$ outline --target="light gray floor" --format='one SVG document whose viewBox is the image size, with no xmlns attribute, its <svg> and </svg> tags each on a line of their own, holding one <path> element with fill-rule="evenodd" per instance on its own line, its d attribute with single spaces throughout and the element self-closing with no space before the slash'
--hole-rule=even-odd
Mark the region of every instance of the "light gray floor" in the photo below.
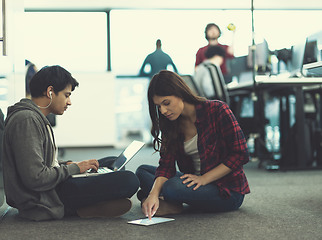
<svg viewBox="0 0 322 240">
<path fill-rule="evenodd" d="M 273 239 L 300 239 L 322 239 L 322 170 L 275 172 L 270 172 L 257 168 L 257 163 L 251 162 L 244 167 L 251 189 L 251 194 L 247 195 L 243 205 L 240 210 L 232 212 L 215 214 L 208 214 L 194 213 L 187 211 L 183 214 L 174 216 L 175 221 L 147 227 L 127 224 L 127 221 L 143 217 L 140 208 L 140 204 L 136 197 L 132 197 L 133 205 L 131 211 L 119 218 L 105 219 L 89 219 L 69 218 L 57 221 L 31 222 L 19 219 L 16 215 L 16 211 L 11 209 L 0 223 L 0 239 L 158 239 L 175 240 L 184 239 Z M 83 159 L 96 158 L 112 155 L 118 155 L 123 149 L 93 148 L 83 148 L 79 149 L 67 149 L 63 158 L 79 161 Z M 127 169 L 133 171 L 142 163 L 157 165 L 158 159 L 158 154 L 153 154 L 152 148 L 148 147 L 141 150 L 128 165 Z"/>
</svg>

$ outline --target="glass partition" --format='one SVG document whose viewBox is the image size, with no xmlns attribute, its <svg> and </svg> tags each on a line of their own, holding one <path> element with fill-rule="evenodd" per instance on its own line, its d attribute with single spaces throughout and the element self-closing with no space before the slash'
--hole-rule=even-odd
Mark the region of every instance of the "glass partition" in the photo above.
<svg viewBox="0 0 322 240">
<path fill-rule="evenodd" d="M 57 64 L 65 67 L 72 72 L 101 72 L 106 71 L 107 61 L 107 18 L 105 12 L 25 12 L 25 34 L 24 44 L 25 58 L 34 63 L 39 68 L 48 65 L 53 65 Z"/>
</svg>

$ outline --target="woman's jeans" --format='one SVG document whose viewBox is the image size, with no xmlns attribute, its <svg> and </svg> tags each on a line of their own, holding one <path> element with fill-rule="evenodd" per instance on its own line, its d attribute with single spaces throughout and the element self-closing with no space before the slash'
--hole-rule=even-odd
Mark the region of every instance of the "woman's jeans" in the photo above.
<svg viewBox="0 0 322 240">
<path fill-rule="evenodd" d="M 83 207 L 93 205 L 99 202 L 118 199 L 130 198 L 137 192 L 139 185 L 139 181 L 135 174 L 129 171 L 122 170 L 117 172 L 88 177 L 74 178 L 69 178 L 65 181 L 59 184 L 56 188 L 58 194 L 65 207 L 65 215 L 72 215 L 76 214 L 76 210 Z M 110 167 L 113 163 L 116 157 L 107 157 L 99 160 L 100 167 Z"/>
<path fill-rule="evenodd" d="M 231 195 L 228 199 L 224 199 L 220 196 L 218 187 L 214 184 L 208 184 L 204 186 L 200 186 L 197 190 L 193 190 L 194 186 L 188 187 L 182 183 L 184 180 L 179 178 L 184 174 L 182 173 L 178 172 L 175 176 L 167 180 L 164 184 L 162 188 L 161 194 L 166 201 L 177 203 L 185 203 L 196 209 L 208 212 L 221 212 L 226 211 L 237 210 L 241 205 L 245 196 L 236 192 L 231 191 Z M 136 174 L 140 181 L 140 188 L 141 186 L 140 196 L 143 198 L 147 197 L 153 185 L 155 176 L 156 167 L 147 165 L 142 165 L 137 169 Z"/>
</svg>

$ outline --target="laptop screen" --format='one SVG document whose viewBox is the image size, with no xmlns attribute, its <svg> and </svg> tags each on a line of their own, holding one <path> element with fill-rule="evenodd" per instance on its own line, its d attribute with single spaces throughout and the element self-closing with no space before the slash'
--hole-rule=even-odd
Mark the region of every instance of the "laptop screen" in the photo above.
<svg viewBox="0 0 322 240">
<path fill-rule="evenodd" d="M 118 171 L 117 170 L 122 168 L 130 159 L 134 157 L 137 152 L 144 146 L 144 143 L 139 141 L 134 140 L 118 157 L 114 163 L 113 166 L 114 171 Z"/>
</svg>

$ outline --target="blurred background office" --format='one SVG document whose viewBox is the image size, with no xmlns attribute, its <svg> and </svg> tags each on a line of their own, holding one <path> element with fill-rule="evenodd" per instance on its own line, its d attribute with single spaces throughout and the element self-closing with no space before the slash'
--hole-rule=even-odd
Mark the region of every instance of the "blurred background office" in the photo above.
<svg viewBox="0 0 322 240">
<path fill-rule="evenodd" d="M 7 106 L 23 97 L 24 82 L 20 80 L 23 74 L 23 66 L 18 59 L 31 59 L 38 69 L 46 65 L 58 64 L 69 70 L 80 81 L 80 87 L 73 95 L 73 107 L 62 116 L 57 117 L 55 129 L 58 145 L 62 147 L 85 146 L 99 146 L 116 145 L 132 135 L 138 135 L 149 142 L 149 121 L 146 104 L 146 89 L 149 79 L 145 77 L 136 77 L 146 56 L 155 50 L 155 39 L 162 39 L 163 45 L 162 50 L 169 54 L 182 74 L 194 75 L 195 51 L 208 43 L 204 36 L 204 28 L 208 23 L 215 22 L 221 29 L 220 43 L 230 45 L 234 33 L 235 35 L 234 49 L 235 61 L 231 63 L 229 71 L 234 74 L 233 79 L 238 82 L 251 81 L 251 76 L 244 74 L 240 77 L 238 71 L 251 71 L 251 61 L 244 59 L 249 56 L 253 38 L 258 45 L 262 44 L 262 48 L 257 49 L 257 60 L 264 61 L 263 72 L 271 67 L 280 73 L 287 70 L 287 63 L 278 60 L 277 55 L 272 54 L 275 50 L 288 49 L 297 44 L 304 42 L 307 36 L 321 30 L 317 23 L 322 21 L 322 7 L 315 8 L 314 2 L 305 4 L 301 1 L 273 2 L 269 5 L 261 1 L 255 2 L 256 7 L 252 14 L 249 2 L 232 1 L 228 3 L 219 3 L 210 8 L 207 1 L 177 8 L 166 2 L 164 7 L 156 5 L 148 9 L 143 6 L 139 8 L 123 7 L 103 7 L 96 3 L 74 9 L 66 3 L 48 4 L 33 0 L 14 0 L 7 3 L 9 25 L 16 30 L 7 31 L 8 38 L 7 47 L 8 57 L 1 58 L 2 70 L 1 86 L 3 90 L 1 97 L 0 108 L 5 110 Z M 85 124 L 90 121 L 94 123 L 95 129 L 87 129 Z M 226 28 L 232 22 L 236 27 L 235 33 Z M 12 71 L 15 71 L 14 81 L 10 80 Z M 272 101 L 268 108 L 274 107 L 277 103 Z M 65 129 L 76 134 L 71 136 Z M 272 129 L 276 125 L 273 120 Z"/>
</svg>

